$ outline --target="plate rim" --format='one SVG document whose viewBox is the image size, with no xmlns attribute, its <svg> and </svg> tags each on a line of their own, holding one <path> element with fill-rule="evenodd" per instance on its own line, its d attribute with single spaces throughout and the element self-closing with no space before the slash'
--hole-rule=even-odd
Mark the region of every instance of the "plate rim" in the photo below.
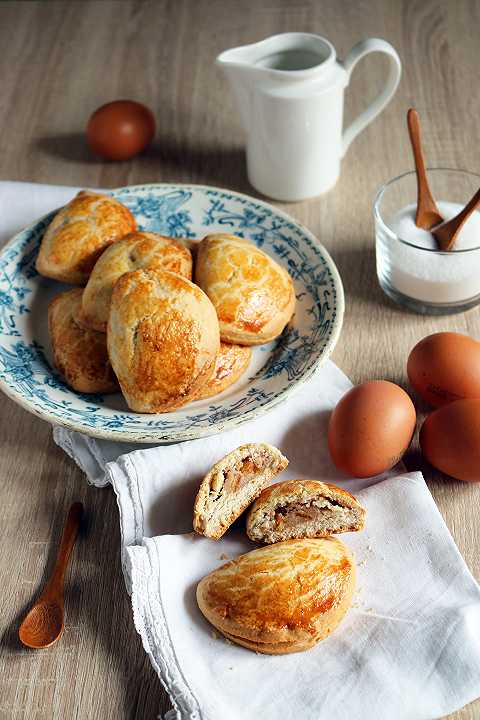
<svg viewBox="0 0 480 720">
<path fill-rule="evenodd" d="M 172 440 L 163 440 L 158 430 L 149 432 L 86 426 L 80 422 L 70 420 L 64 421 L 47 410 L 39 409 L 28 401 L 25 396 L 9 386 L 7 381 L 0 377 L 0 390 L 13 401 L 27 411 L 54 426 L 59 426 L 95 438 L 127 443 L 148 444 L 154 443 L 161 444 L 181 442 L 219 434 L 268 413 L 289 398 L 303 387 L 329 358 L 337 343 L 342 331 L 345 308 L 345 298 L 343 284 L 338 269 L 329 252 L 316 236 L 301 222 L 283 210 L 265 201 L 240 192 L 216 186 L 192 183 L 143 183 L 106 189 L 102 192 L 120 194 L 125 191 L 146 190 L 151 188 L 168 190 L 173 188 L 221 192 L 254 203 L 278 215 L 288 222 L 297 226 L 321 252 L 326 259 L 335 284 L 337 305 L 334 328 L 327 342 L 322 355 L 305 373 L 300 379 L 289 385 L 267 404 L 252 409 L 237 417 L 222 420 L 204 428 L 195 427 L 190 430 L 172 431 L 175 436 Z M 33 229 L 53 212 L 57 212 L 60 208 L 55 208 L 23 228 L 8 240 L 0 249 L 0 257 L 17 242 L 17 238 L 25 232 Z"/>
</svg>

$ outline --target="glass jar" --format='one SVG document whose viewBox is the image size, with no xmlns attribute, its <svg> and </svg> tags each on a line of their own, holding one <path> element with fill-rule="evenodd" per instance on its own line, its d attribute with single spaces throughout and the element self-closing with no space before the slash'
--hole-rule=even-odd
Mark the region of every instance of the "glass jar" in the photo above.
<svg viewBox="0 0 480 720">
<path fill-rule="evenodd" d="M 422 246 L 415 238 L 415 233 L 406 232 L 404 223 L 404 237 L 398 230 L 398 213 L 403 209 L 410 207 L 413 218 L 417 201 L 417 184 L 415 172 L 408 172 L 387 182 L 377 194 L 374 205 L 377 274 L 380 286 L 391 299 L 409 309 L 422 314 L 449 314 L 464 311 L 480 303 L 480 214 L 477 210 L 462 228 L 462 234 L 470 222 L 468 247 L 462 247 L 462 241 L 458 242 L 459 247 L 448 251 L 438 250 L 431 239 L 431 247 Z M 427 171 L 431 189 L 440 211 L 448 219 L 465 206 L 480 186 L 480 176 L 466 171 L 438 168 Z M 450 214 L 446 212 L 452 204 L 459 205 Z"/>
</svg>

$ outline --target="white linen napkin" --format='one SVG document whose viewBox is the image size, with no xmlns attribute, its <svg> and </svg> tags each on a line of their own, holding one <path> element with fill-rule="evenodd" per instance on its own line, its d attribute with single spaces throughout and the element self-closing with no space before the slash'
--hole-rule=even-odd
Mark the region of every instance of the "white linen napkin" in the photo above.
<svg viewBox="0 0 480 720">
<path fill-rule="evenodd" d="M 326 446 L 327 415 L 351 383 L 332 362 L 328 362 L 297 395 L 265 416 L 219 436 L 168 446 L 148 448 L 94 440 L 58 427 L 53 436 L 97 485 L 112 482 L 118 500 L 127 586 L 131 589 L 135 624 L 154 667 L 170 695 L 174 708 L 168 715 L 183 720 L 276 720 L 280 717 L 307 720 L 429 720 L 446 715 L 480 695 L 480 591 L 457 550 L 420 473 L 387 475 L 367 480 L 348 480 L 331 465 Z M 266 441 L 278 446 L 292 461 L 280 478 L 310 477 L 337 482 L 356 494 L 367 509 L 367 530 L 342 537 L 355 553 L 359 567 L 358 591 L 354 605 L 334 634 L 306 653 L 276 657 L 261 656 L 230 644 L 213 632 L 195 605 L 195 586 L 201 577 L 228 558 L 253 547 L 239 528 L 217 543 L 191 534 L 192 503 L 200 478 L 215 461 L 242 442 Z M 26 224 L 69 199 L 76 190 L 0 182 L 0 241 Z"/>
<path fill-rule="evenodd" d="M 360 492 L 358 497 L 368 510 L 367 531 L 342 537 L 357 557 L 359 593 L 344 621 L 331 636 L 306 653 L 275 657 L 258 655 L 225 641 L 200 615 L 194 598 L 197 581 L 226 560 L 252 548 L 240 530 L 218 543 L 189 534 L 157 536 L 127 550 L 133 587 L 132 602 L 136 627 L 153 664 L 170 693 L 178 718 L 241 720 L 291 718 L 306 720 L 427 720 L 442 717 L 478 696 L 480 688 L 480 606 L 478 586 L 468 573 L 419 472 L 385 480 Z"/>
</svg>

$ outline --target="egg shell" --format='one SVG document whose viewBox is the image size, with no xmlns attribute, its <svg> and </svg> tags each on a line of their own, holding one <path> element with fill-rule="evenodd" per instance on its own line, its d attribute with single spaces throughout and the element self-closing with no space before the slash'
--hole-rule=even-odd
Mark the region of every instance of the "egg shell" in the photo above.
<svg viewBox="0 0 480 720">
<path fill-rule="evenodd" d="M 429 404 L 437 407 L 464 398 L 480 398 L 480 343 L 467 335 L 451 332 L 441 332 L 426 337 L 413 348 L 408 358 L 407 371 L 411 385 L 422 399 Z"/>
<path fill-rule="evenodd" d="M 435 468 L 456 479 L 471 482 L 480 481 L 480 399 L 467 399 L 453 402 L 434 411 L 427 417 L 421 429 L 420 436 L 420 445 L 424 456 Z"/>
<path fill-rule="evenodd" d="M 123 160 L 131 158 L 144 150 L 151 142 L 155 133 L 155 120 L 152 112 L 143 104 L 128 100 L 118 100 L 101 106 L 91 115 L 87 127 L 87 142 L 93 153 L 105 159 L 112 160 Z"/>
<path fill-rule="evenodd" d="M 380 473 L 393 467 L 401 458 L 410 444 L 416 424 L 416 414 L 414 406 L 408 394 L 397 385 L 388 381 L 377 380 L 364 383 L 353 388 L 343 396 L 331 415 L 328 430 L 328 443 L 332 460 L 338 468 L 353 477 L 369 477 Z"/>
</svg>

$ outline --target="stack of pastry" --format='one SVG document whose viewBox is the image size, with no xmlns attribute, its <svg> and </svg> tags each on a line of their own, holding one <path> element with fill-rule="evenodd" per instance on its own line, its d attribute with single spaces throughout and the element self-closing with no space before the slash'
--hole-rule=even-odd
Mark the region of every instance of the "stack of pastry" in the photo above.
<svg viewBox="0 0 480 720">
<path fill-rule="evenodd" d="M 193 260 L 189 241 L 138 231 L 134 217 L 126 207 L 110 196 L 83 190 L 55 216 L 43 237 L 36 265 L 39 274 L 85 288 L 68 291 L 55 298 L 49 309 L 49 327 L 55 363 L 69 385 L 78 392 L 109 393 L 120 388 L 131 410 L 148 413 L 168 412 L 194 400 L 213 396 L 235 383 L 250 364 L 251 346 L 269 342 L 278 336 L 292 317 L 295 307 L 295 293 L 290 275 L 267 255 L 246 240 L 225 234 L 209 235 L 199 243 L 193 283 Z"/>
<path fill-rule="evenodd" d="M 350 606 L 355 586 L 355 566 L 350 550 L 333 534 L 360 530 L 364 527 L 365 511 L 353 496 L 339 487 L 314 480 L 292 480 L 270 485 L 274 477 L 288 465 L 288 460 L 275 448 L 266 444 L 249 444 L 238 448 L 217 463 L 201 482 L 194 507 L 194 529 L 198 533 L 217 541 L 248 506 L 246 529 L 250 539 L 265 545 L 225 564 L 201 580 L 197 588 L 197 602 L 204 616 L 229 640 L 260 653 L 285 654 L 309 649 L 332 632 L 342 619 Z"/>
</svg>

